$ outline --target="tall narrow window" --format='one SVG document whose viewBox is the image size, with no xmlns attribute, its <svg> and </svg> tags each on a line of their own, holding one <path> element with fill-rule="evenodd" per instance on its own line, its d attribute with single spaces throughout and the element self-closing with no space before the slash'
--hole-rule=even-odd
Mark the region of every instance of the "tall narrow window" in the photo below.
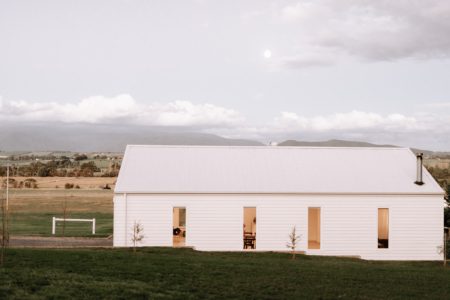
<svg viewBox="0 0 450 300">
<path fill-rule="evenodd" d="M 320 217 L 320 213 L 321 209 L 319 208 L 308 208 L 308 249 L 320 249 L 320 229 L 321 231 L 320 224 L 321 222 Z"/>
<path fill-rule="evenodd" d="M 186 208 L 184 207 L 174 207 L 173 210 L 173 247 L 181 247 L 185 246 L 186 228 Z"/>
<path fill-rule="evenodd" d="M 256 207 L 244 207 L 244 215 L 243 222 L 244 220 L 243 229 L 243 248 L 246 249 L 255 249 L 256 247 Z"/>
<path fill-rule="evenodd" d="M 378 248 L 388 248 L 389 246 L 389 209 L 387 208 L 379 208 L 378 211 Z"/>
</svg>

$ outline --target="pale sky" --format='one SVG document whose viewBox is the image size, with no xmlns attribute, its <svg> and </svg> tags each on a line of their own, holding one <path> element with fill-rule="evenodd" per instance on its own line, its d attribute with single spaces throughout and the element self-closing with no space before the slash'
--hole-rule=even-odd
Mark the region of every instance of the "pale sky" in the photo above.
<svg viewBox="0 0 450 300">
<path fill-rule="evenodd" d="M 15 1 L 0 0 L 0 122 L 58 121 L 63 122 L 136 124 L 186 127 L 230 137 L 250 138 L 264 141 L 291 138 L 306 140 L 341 138 L 424 148 L 434 150 L 450 150 L 450 0 L 391 0 L 239 1 L 61 1 Z"/>
</svg>

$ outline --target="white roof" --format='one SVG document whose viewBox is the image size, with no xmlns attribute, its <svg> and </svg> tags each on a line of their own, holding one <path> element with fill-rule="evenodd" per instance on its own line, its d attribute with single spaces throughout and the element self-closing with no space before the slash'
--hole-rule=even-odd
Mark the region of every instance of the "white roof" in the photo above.
<svg viewBox="0 0 450 300">
<path fill-rule="evenodd" d="M 372 194 L 443 194 L 443 191 L 424 167 L 423 177 L 424 185 L 416 185 L 416 157 L 409 148 L 360 148 L 292 147 L 268 146 L 166 146 L 128 145 L 126 150 L 115 189 L 115 193 L 263 193 Z"/>
</svg>

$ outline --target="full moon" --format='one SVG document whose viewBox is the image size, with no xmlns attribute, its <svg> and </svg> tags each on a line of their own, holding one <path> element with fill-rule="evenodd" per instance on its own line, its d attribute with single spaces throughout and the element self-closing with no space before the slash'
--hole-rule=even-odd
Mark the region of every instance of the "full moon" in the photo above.
<svg viewBox="0 0 450 300">
<path fill-rule="evenodd" d="M 263 54 L 265 58 L 270 58 L 272 55 L 271 51 L 268 49 L 266 49 Z"/>
</svg>

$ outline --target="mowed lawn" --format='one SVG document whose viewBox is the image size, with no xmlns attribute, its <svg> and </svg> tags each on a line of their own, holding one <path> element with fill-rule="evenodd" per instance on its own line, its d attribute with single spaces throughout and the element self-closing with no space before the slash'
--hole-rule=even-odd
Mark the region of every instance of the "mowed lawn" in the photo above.
<svg viewBox="0 0 450 300">
<path fill-rule="evenodd" d="M 96 219 L 96 237 L 102 237 L 111 235 L 113 230 L 113 191 L 87 186 L 90 182 L 84 179 L 86 186 L 82 186 L 81 189 L 73 189 L 67 190 L 62 188 L 14 189 L 10 189 L 10 233 L 13 235 L 24 235 L 28 236 L 32 235 L 47 236 L 51 235 L 53 216 L 60 218 L 64 216 L 64 207 L 66 207 L 66 218 Z M 91 223 L 80 223 L 66 222 L 64 233 L 65 236 L 91 236 Z M 63 232 L 62 227 L 62 222 L 57 223 L 56 236 L 61 236 Z M 111 181 L 111 179 L 107 178 L 105 179 Z"/>
<path fill-rule="evenodd" d="M 289 254 L 277 253 L 221 253 L 199 252 L 188 249 L 142 248 L 134 255 L 131 250 L 119 249 L 79 249 L 75 250 L 59 249 L 52 250 L 36 249 L 9 249 L 5 267 L 0 269 L 0 299 L 38 299 L 42 298 L 59 299 L 225 299 L 382 299 L 450 299 L 450 268 L 444 268 L 439 262 L 372 262 L 347 258 L 300 256 L 295 260 L 291 260 Z"/>
</svg>

